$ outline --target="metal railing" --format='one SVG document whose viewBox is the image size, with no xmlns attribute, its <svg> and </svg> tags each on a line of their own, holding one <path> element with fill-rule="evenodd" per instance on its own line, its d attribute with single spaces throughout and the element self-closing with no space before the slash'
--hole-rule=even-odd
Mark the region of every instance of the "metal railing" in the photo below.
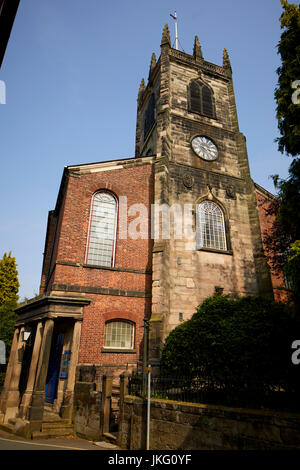
<svg viewBox="0 0 300 470">
<path fill-rule="evenodd" d="M 248 383 L 231 383 L 224 381 L 218 381 L 211 377 L 174 377 L 158 376 L 156 377 L 151 377 L 151 398 L 158 398 L 185 402 L 198 403 L 203 403 L 236 407 L 257 408 L 276 409 L 284 411 L 300 411 L 300 386 L 289 387 L 285 384 L 271 384 L 258 382 Z M 128 387 L 129 394 L 138 396 L 145 397 L 145 387 L 142 374 L 133 374 L 129 379 Z"/>
</svg>

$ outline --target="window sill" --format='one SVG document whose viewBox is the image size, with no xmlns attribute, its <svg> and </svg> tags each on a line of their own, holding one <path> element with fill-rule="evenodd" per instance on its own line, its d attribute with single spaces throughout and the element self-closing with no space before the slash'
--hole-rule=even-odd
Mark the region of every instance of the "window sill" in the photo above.
<svg viewBox="0 0 300 470">
<path fill-rule="evenodd" d="M 102 353 L 121 353 L 130 354 L 134 354 L 138 351 L 135 349 L 129 349 L 115 348 L 117 349 L 111 348 L 106 348 L 104 346 L 101 350 Z"/>
<path fill-rule="evenodd" d="M 196 114 L 196 115 L 210 119 L 212 119 L 216 121 L 218 121 L 218 120 L 216 116 L 217 115 L 211 116 L 210 116 L 202 112 L 196 111 L 197 110 L 188 109 L 188 112 L 191 114 Z"/>
<path fill-rule="evenodd" d="M 87 264 L 83 264 L 81 265 L 85 268 L 100 269 L 114 270 L 114 267 L 110 266 L 100 265 Z"/>
<path fill-rule="evenodd" d="M 101 266 L 99 265 L 82 264 L 82 265 L 83 268 L 87 268 L 103 270 L 119 272 L 127 272 L 137 274 L 152 274 L 152 271 L 147 269 L 139 269 L 116 267 Z"/>
<path fill-rule="evenodd" d="M 207 252 L 223 254 L 228 255 L 233 255 L 233 251 L 231 250 L 222 250 L 211 248 L 207 248 L 203 247 L 205 248 L 197 248 L 197 251 L 203 251 Z"/>
</svg>

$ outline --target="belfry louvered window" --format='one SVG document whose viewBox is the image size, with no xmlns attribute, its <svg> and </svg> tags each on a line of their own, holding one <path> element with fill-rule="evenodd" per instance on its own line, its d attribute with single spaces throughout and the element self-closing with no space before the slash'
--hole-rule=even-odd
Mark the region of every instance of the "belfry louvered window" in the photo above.
<svg viewBox="0 0 300 470">
<path fill-rule="evenodd" d="M 144 137 L 146 136 L 152 127 L 155 121 L 155 98 L 154 94 L 152 94 L 149 100 L 149 101 L 145 116 L 144 129 Z"/>
<path fill-rule="evenodd" d="M 111 193 L 104 191 L 95 193 L 92 199 L 89 231 L 86 254 L 86 263 L 93 265 L 111 267 L 114 265 L 115 244 L 116 238 L 117 208 L 117 200 Z"/>
<path fill-rule="evenodd" d="M 214 100 L 212 91 L 209 87 L 199 80 L 194 80 L 190 82 L 189 89 L 189 111 L 199 113 L 209 117 L 216 118 L 215 111 Z"/>
<path fill-rule="evenodd" d="M 197 249 L 205 248 L 209 248 L 223 250 L 227 250 L 226 236 L 224 219 L 224 215 L 222 211 L 218 205 L 212 202 L 208 201 L 204 201 L 198 205 L 197 210 Z"/>
</svg>

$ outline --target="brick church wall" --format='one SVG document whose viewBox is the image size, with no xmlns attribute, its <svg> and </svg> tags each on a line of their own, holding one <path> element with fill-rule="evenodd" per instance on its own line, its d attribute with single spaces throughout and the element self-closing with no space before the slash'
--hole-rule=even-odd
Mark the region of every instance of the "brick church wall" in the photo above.
<svg viewBox="0 0 300 470">
<path fill-rule="evenodd" d="M 144 204 L 150 217 L 153 200 L 153 180 L 151 159 L 145 159 L 120 161 L 119 169 L 114 162 L 107 168 L 100 163 L 91 171 L 89 165 L 81 165 L 77 167 L 69 167 L 63 182 L 56 209 L 49 214 L 41 288 L 41 292 L 49 292 L 54 295 L 83 296 L 91 300 L 90 306 L 85 307 L 82 327 L 79 363 L 116 365 L 120 364 L 135 363 L 141 358 L 144 329 L 143 318 L 151 315 L 152 258 L 152 243 L 150 233 L 150 219 L 148 223 L 149 229 L 146 239 L 120 239 L 118 226 L 115 255 L 115 263 L 112 268 L 104 267 L 88 266 L 85 259 L 89 225 L 91 201 L 93 194 L 99 190 L 108 190 L 118 198 L 127 196 L 127 210 L 134 204 Z M 131 320 L 135 325 L 135 341 L 133 350 L 129 352 L 103 350 L 105 322 L 114 318 Z M 128 218 L 127 225 L 140 214 Z M 55 233 L 56 220 L 58 220 L 58 226 Z"/>
<path fill-rule="evenodd" d="M 286 285 L 284 275 L 282 271 L 275 271 L 272 267 L 270 261 L 268 258 L 267 248 L 264 241 L 264 237 L 268 232 L 272 231 L 272 227 L 275 221 L 275 215 L 267 214 L 268 209 L 270 209 L 271 204 L 274 197 L 261 188 L 256 190 L 256 197 L 261 229 L 264 249 L 266 255 L 268 260 L 273 288 L 275 301 L 281 302 L 280 301 L 284 302 L 288 300 L 289 296 L 289 292 Z"/>
</svg>

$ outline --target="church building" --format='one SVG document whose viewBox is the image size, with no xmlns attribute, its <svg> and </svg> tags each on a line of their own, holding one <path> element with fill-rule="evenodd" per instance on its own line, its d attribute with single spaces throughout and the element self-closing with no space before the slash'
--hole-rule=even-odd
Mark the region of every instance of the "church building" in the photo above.
<svg viewBox="0 0 300 470">
<path fill-rule="evenodd" d="M 202 301 L 217 292 L 236 296 L 258 295 L 279 300 L 284 292 L 284 281 L 271 273 L 264 252 L 262 233 L 267 224 L 264 208 L 275 197 L 251 180 L 245 137 L 239 129 L 230 61 L 225 49 L 222 66 L 211 63 L 204 59 L 198 37 L 195 38 L 193 55 L 171 47 L 168 25 L 163 30 L 160 58 L 152 56 L 148 80 L 142 81 L 138 92 L 135 157 L 65 167 L 55 207 L 49 212 L 39 296 L 20 306 L 16 312 L 18 316 L 5 382 L 0 401 L 0 419 L 6 424 L 9 419 L 18 417 L 30 423 L 31 429 L 37 431 L 42 429 L 45 404 L 51 405 L 60 416 L 71 421 L 76 384 L 85 371 L 99 375 L 112 374 L 117 377 L 125 370 L 131 371 L 141 366 L 145 360 L 158 369 L 161 348 L 168 333 L 181 322 L 188 320 Z"/>
</svg>

